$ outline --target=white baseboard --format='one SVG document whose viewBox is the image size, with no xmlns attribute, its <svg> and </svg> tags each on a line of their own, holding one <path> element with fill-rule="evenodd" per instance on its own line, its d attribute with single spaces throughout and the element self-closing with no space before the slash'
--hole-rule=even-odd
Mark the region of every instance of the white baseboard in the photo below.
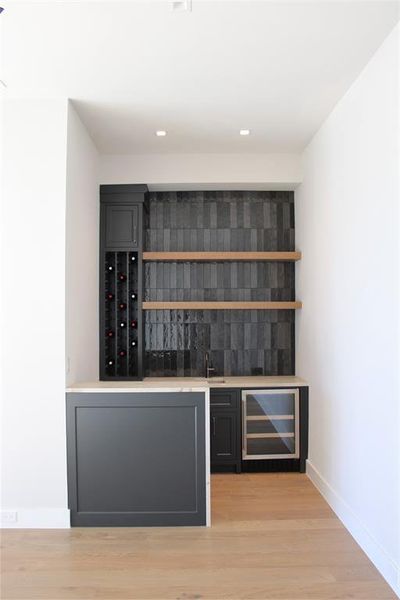
<svg viewBox="0 0 400 600">
<path fill-rule="evenodd" d="M 340 497 L 337 493 L 322 476 L 309 460 L 307 462 L 306 473 L 315 486 L 347 529 L 400 599 L 400 567 L 396 563 L 387 553 L 381 545 L 371 534 L 344 499 Z"/>
<path fill-rule="evenodd" d="M 1 512 L 1 528 L 51 529 L 54 528 L 61 529 L 70 528 L 70 513 L 68 509 L 53 509 L 49 508 L 31 509 L 20 509 L 16 508 L 8 509 L 3 508 Z"/>
</svg>

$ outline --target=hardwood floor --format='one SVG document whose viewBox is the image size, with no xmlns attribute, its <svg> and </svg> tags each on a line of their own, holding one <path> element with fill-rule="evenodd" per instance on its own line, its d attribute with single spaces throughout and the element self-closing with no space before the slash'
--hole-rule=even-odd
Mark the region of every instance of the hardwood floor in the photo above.
<svg viewBox="0 0 400 600">
<path fill-rule="evenodd" d="M 2 535 L 2 599 L 51 600 L 67 599 L 194 600 L 276 599 L 299 600 L 349 599 L 386 600 L 397 598 L 304 474 L 262 474 L 216 475 L 212 476 L 212 528 L 171 528 L 39 530 L 3 530 Z"/>
</svg>

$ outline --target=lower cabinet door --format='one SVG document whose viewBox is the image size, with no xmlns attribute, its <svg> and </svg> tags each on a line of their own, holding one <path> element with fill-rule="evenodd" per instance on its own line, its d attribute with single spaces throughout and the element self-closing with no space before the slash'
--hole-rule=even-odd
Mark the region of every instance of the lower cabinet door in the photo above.
<svg viewBox="0 0 400 600">
<path fill-rule="evenodd" d="M 211 459 L 212 463 L 233 462 L 237 460 L 239 450 L 237 442 L 238 437 L 237 422 L 238 421 L 236 412 L 229 412 L 225 411 L 217 412 L 211 411 L 211 418 L 210 428 L 211 436 Z"/>
</svg>

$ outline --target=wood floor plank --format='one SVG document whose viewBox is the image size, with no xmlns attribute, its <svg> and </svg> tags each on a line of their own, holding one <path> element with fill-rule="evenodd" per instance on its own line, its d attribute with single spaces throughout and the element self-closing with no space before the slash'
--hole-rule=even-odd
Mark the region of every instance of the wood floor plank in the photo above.
<svg viewBox="0 0 400 600">
<path fill-rule="evenodd" d="M 111 600 L 201 600 L 314 600 L 337 599 L 394 600 L 395 595 L 304 474 L 276 474 L 212 475 L 212 528 L 77 528 L 69 530 L 2 530 L 2 567 L 1 598 L 5 600 L 90 600 L 94 599 Z"/>
</svg>

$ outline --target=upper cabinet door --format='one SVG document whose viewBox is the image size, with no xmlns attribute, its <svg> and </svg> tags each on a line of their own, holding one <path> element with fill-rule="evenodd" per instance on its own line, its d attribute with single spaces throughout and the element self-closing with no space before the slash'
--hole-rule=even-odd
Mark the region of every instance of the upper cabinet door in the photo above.
<svg viewBox="0 0 400 600">
<path fill-rule="evenodd" d="M 116 204 L 106 206 L 106 247 L 112 249 L 137 249 L 139 242 L 139 205 L 135 204 L 127 205 L 120 205 Z"/>
</svg>

